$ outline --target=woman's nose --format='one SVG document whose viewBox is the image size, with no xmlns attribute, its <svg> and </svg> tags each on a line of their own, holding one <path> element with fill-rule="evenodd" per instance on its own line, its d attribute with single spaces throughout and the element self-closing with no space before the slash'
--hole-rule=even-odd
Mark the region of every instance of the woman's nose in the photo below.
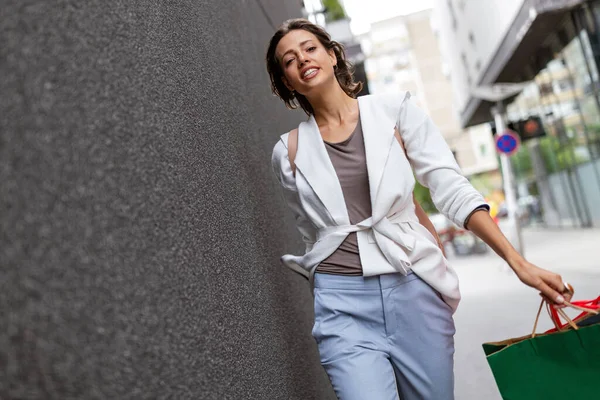
<svg viewBox="0 0 600 400">
<path fill-rule="evenodd" d="M 300 53 L 298 57 L 298 60 L 301 67 L 307 60 L 307 59 L 303 53 Z"/>
</svg>

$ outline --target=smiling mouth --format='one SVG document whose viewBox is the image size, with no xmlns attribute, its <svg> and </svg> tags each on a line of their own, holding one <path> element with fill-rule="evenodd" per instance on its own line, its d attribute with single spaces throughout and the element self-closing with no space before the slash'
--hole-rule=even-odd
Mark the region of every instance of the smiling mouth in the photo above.
<svg viewBox="0 0 600 400">
<path fill-rule="evenodd" d="M 302 76 L 302 79 L 307 80 L 307 79 L 311 79 L 313 77 L 318 73 L 318 69 L 316 68 L 311 68 L 307 70 L 306 70 Z"/>
</svg>

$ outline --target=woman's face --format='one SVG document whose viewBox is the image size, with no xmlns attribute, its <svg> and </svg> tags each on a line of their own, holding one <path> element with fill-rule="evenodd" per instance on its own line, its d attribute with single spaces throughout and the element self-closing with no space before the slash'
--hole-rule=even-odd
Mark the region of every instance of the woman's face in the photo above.
<svg viewBox="0 0 600 400">
<path fill-rule="evenodd" d="M 288 89 L 297 91 L 299 93 L 305 95 L 321 84 L 335 78 L 334 69 L 337 60 L 333 51 L 327 51 L 315 35 L 305 30 L 293 30 L 285 35 L 278 44 L 276 50 L 276 56 L 279 61 L 284 74 L 284 82 Z"/>
</svg>

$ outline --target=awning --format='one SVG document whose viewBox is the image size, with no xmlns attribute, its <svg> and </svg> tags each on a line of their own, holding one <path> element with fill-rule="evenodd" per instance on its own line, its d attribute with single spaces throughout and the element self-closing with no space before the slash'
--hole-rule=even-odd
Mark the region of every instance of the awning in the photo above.
<svg viewBox="0 0 600 400">
<path fill-rule="evenodd" d="M 575 33 L 564 29 L 560 29 L 563 19 L 568 16 L 573 8 L 585 2 L 585 0 L 525 0 L 504 38 L 479 80 L 478 85 L 489 85 L 495 83 L 530 81 L 553 58 L 553 52 L 547 43 L 550 36 L 554 33 L 558 41 L 564 46 L 574 37 Z M 491 121 L 490 107 L 494 104 L 470 96 L 468 101 L 461 114 L 461 126 L 466 127 Z"/>
</svg>

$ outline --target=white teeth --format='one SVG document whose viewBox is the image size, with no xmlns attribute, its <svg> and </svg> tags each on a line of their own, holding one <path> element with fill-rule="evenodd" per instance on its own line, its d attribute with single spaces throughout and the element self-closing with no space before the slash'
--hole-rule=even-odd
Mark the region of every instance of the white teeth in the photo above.
<svg viewBox="0 0 600 400">
<path fill-rule="evenodd" d="M 309 68 L 303 75 L 303 77 L 306 78 L 306 77 L 314 75 L 315 72 L 316 74 L 317 69 L 315 68 Z"/>
</svg>

